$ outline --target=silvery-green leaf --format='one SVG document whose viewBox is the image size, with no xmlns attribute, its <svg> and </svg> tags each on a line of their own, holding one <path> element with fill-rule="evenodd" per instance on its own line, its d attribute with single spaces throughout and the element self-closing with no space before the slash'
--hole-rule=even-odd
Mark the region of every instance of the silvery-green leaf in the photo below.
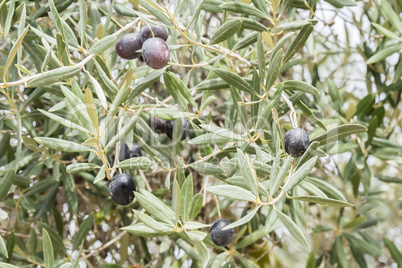
<svg viewBox="0 0 402 268">
<path fill-rule="evenodd" d="M 153 165 L 153 161 L 152 161 L 146 157 L 133 157 L 126 160 L 122 161 L 114 167 L 118 168 L 127 169 L 131 169 L 135 170 L 137 169 L 146 170 Z"/>
<path fill-rule="evenodd" d="M 136 217 L 138 217 L 144 224 L 158 232 L 167 232 L 172 230 L 169 226 L 163 223 L 157 221 L 151 217 L 139 211 L 135 210 L 133 210 L 134 213 Z"/>
<path fill-rule="evenodd" d="M 349 207 L 354 205 L 343 201 L 338 200 L 329 198 L 325 198 L 317 196 L 294 196 L 289 198 L 303 201 L 314 203 L 332 206 L 339 207 Z"/>
<path fill-rule="evenodd" d="M 231 185 L 214 185 L 216 186 L 211 186 L 206 188 L 207 191 L 211 193 L 230 198 L 236 200 L 240 200 L 252 202 L 256 201 L 256 196 L 251 192 L 240 187 L 235 186 Z"/>
<path fill-rule="evenodd" d="M 43 228 L 43 250 L 45 265 L 47 267 L 54 267 L 54 258 L 53 247 L 52 242 L 48 233 L 45 228 L 44 230 Z"/>
<path fill-rule="evenodd" d="M 299 183 L 307 177 L 313 168 L 317 160 L 318 156 L 315 157 L 307 161 L 306 163 L 296 170 L 296 171 L 290 179 L 290 180 L 286 185 L 283 190 L 284 194 L 285 193 L 290 190 Z"/>
<path fill-rule="evenodd" d="M 75 236 L 74 241 L 73 247 L 73 251 L 77 249 L 82 243 L 85 239 L 91 229 L 93 225 L 94 215 L 92 212 L 81 224 L 78 231 Z"/>
<path fill-rule="evenodd" d="M 242 24 L 242 20 L 237 18 L 234 19 L 230 20 L 229 20 L 220 26 L 211 38 L 209 45 L 217 44 L 226 40 L 232 36 L 237 32 L 238 32 Z"/>
<path fill-rule="evenodd" d="M 212 225 L 210 224 L 205 224 L 197 222 L 188 221 L 181 227 L 184 229 L 199 229 L 209 227 Z"/>
<path fill-rule="evenodd" d="M 239 169 L 248 187 L 256 197 L 258 194 L 258 179 L 256 174 L 255 169 L 248 156 L 249 155 L 244 155 L 244 153 L 238 148 L 237 147 L 237 151 L 238 159 Z"/>
<path fill-rule="evenodd" d="M 112 35 L 110 35 L 103 38 L 94 44 L 88 51 L 89 54 L 98 54 L 113 46 L 114 45 L 116 41 L 116 37 Z"/>
<path fill-rule="evenodd" d="M 140 236 L 145 237 L 153 237 L 164 236 L 174 231 L 172 230 L 163 230 L 165 231 L 160 230 L 156 230 L 150 227 L 149 227 L 142 223 L 136 223 L 138 224 L 127 226 L 120 229 L 129 233 Z"/>
<path fill-rule="evenodd" d="M 98 172 L 95 178 L 93 183 L 95 184 L 102 180 L 106 177 L 105 165 L 104 164 Z"/>
<path fill-rule="evenodd" d="M 67 173 L 75 173 L 84 171 L 88 171 L 96 169 L 100 169 L 101 167 L 95 164 L 91 163 L 75 163 L 68 165 L 66 168 Z"/>
<path fill-rule="evenodd" d="M 204 268 L 206 268 L 209 261 L 209 253 L 207 248 L 204 243 L 200 241 L 201 242 L 195 242 L 195 244 L 198 250 L 200 259 L 201 260 L 202 266 Z"/>
<path fill-rule="evenodd" d="M 157 219 L 169 225 L 170 226 L 174 227 L 171 217 L 166 209 L 164 204 L 160 204 L 162 203 L 160 201 L 156 202 L 152 199 L 147 196 L 142 194 L 145 190 L 141 190 L 142 193 L 135 193 L 135 196 L 137 200 L 140 204 L 149 214 L 153 216 Z"/>
<path fill-rule="evenodd" d="M 197 242 L 199 242 L 203 240 L 207 235 L 207 233 L 201 231 L 195 230 L 190 231 L 186 232 L 186 233 L 191 240 Z"/>
<path fill-rule="evenodd" d="M 181 208 L 180 212 L 181 218 L 183 222 L 187 222 L 189 215 L 190 212 L 193 195 L 193 178 L 191 172 L 190 174 L 186 179 L 183 184 L 181 190 Z"/>
<path fill-rule="evenodd" d="M 59 150 L 57 151 L 74 152 L 87 152 L 92 150 L 90 148 L 77 143 L 72 142 L 56 138 L 44 137 L 37 137 L 35 138 L 34 138 L 36 142 L 52 149 Z"/>
<path fill-rule="evenodd" d="M 260 207 L 258 206 L 250 212 L 245 216 L 238 220 L 228 225 L 221 229 L 223 230 L 227 230 L 244 224 L 248 223 L 255 215 Z"/>
<path fill-rule="evenodd" d="M 198 162 L 190 164 L 190 167 L 196 171 L 202 174 L 211 175 L 216 175 L 224 173 L 225 171 L 224 169 L 216 165 L 206 162 Z"/>
<path fill-rule="evenodd" d="M 306 238 L 302 232 L 299 228 L 288 216 L 281 212 L 275 209 L 275 211 L 278 217 L 285 227 L 296 241 L 302 246 L 309 251 L 310 251 L 310 247 L 308 242 Z"/>
<path fill-rule="evenodd" d="M 356 124 L 345 124 L 347 125 L 342 125 L 338 127 L 333 128 L 329 130 L 325 133 L 315 138 L 313 141 L 319 141 L 321 146 L 322 145 L 340 140 L 341 140 L 353 134 L 361 133 L 367 131 L 367 128 L 363 126 Z"/>
</svg>

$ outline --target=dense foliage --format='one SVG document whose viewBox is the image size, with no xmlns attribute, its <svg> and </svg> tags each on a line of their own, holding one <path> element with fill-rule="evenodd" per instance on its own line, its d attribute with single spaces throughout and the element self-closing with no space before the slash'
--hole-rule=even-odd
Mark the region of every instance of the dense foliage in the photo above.
<svg viewBox="0 0 402 268">
<path fill-rule="evenodd" d="M 0 267 L 333 267 L 402 267 L 401 201 L 402 165 L 401 100 L 402 84 L 402 1 L 370 0 L 355 2 L 351 0 L 241 0 L 178 0 L 174 1 L 134 0 L 125 1 L 55 0 L 46 1 L 2 0 L 0 8 Z"/>
</svg>

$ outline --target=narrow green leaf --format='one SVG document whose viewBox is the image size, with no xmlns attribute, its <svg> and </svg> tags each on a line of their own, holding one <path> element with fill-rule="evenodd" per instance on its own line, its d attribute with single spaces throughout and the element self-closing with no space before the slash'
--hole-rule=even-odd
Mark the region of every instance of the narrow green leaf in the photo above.
<svg viewBox="0 0 402 268">
<path fill-rule="evenodd" d="M 209 252 L 207 248 L 203 242 L 195 242 L 195 244 L 198 250 L 200 261 L 201 259 L 202 267 L 205 268 L 206 268 L 209 261 Z"/>
<path fill-rule="evenodd" d="M 335 240 L 335 247 L 336 253 L 340 267 L 345 268 L 349 267 L 348 266 L 347 263 L 346 256 L 342 242 L 342 236 L 338 236 Z"/>
<path fill-rule="evenodd" d="M 326 2 L 330 3 L 332 5 L 337 8 L 341 8 L 345 6 L 357 6 L 356 2 L 353 0 L 326 0 Z"/>
<path fill-rule="evenodd" d="M 316 186 L 324 192 L 330 197 L 339 200 L 343 200 L 341 201 L 347 202 L 347 200 L 341 192 L 332 185 L 320 179 L 311 177 L 308 177 L 304 180 L 307 182 L 311 183 Z"/>
<path fill-rule="evenodd" d="M 313 86 L 305 82 L 301 81 L 292 80 L 288 80 L 288 81 L 283 82 L 284 87 L 282 88 L 285 90 L 297 91 L 304 92 L 314 95 L 318 95 L 320 94 L 318 90 Z"/>
<path fill-rule="evenodd" d="M 36 142 L 52 149 L 59 150 L 57 151 L 74 152 L 87 152 L 92 150 L 90 148 L 77 143 L 72 142 L 56 138 L 42 137 L 37 137 L 35 138 L 34 138 Z"/>
<path fill-rule="evenodd" d="M 195 114 L 186 112 L 179 111 L 169 108 L 159 108 L 155 109 L 152 109 L 150 113 L 157 117 L 161 119 L 168 120 L 172 120 L 178 118 L 189 118 L 195 116 Z"/>
<path fill-rule="evenodd" d="M 214 185 L 216 186 L 211 186 L 206 188 L 207 191 L 214 194 L 230 198 L 235 200 L 239 200 L 252 202 L 256 201 L 256 196 L 251 192 L 240 187 L 231 185 Z"/>
<path fill-rule="evenodd" d="M 389 56 L 395 53 L 399 53 L 402 49 L 402 42 L 401 44 L 400 42 L 393 45 L 388 46 L 381 50 L 376 52 L 375 54 L 368 59 L 366 63 L 368 64 L 372 64 L 383 60 Z"/>
<path fill-rule="evenodd" d="M 191 222 L 190 221 L 186 222 L 183 226 L 183 229 L 199 229 L 209 227 L 212 225 L 210 224 L 205 224 L 197 222 Z"/>
<path fill-rule="evenodd" d="M 87 72 L 86 72 L 92 84 L 98 98 L 102 106 L 106 111 L 107 109 L 107 101 L 104 92 L 99 83 L 94 77 Z"/>
<path fill-rule="evenodd" d="M 181 190 L 178 182 L 177 179 L 173 182 L 172 201 L 172 207 L 175 214 L 175 221 L 177 225 L 177 223 L 179 219 L 180 214 L 181 198 Z"/>
<path fill-rule="evenodd" d="M 402 33 L 402 21 L 400 20 L 400 16 L 395 12 L 393 7 L 389 4 L 387 0 L 381 0 L 381 10 L 383 11 L 390 22 L 399 32 L 401 35 Z"/>
<path fill-rule="evenodd" d="M 275 209 L 275 211 L 278 217 L 285 227 L 296 241 L 302 246 L 309 251 L 310 251 L 310 247 L 308 242 L 306 238 L 302 232 L 298 227 L 288 216 L 281 212 Z"/>
<path fill-rule="evenodd" d="M 115 44 L 117 38 L 115 36 L 111 35 L 110 35 L 103 38 L 94 44 L 88 51 L 89 54 L 98 54 L 106 50 L 111 47 Z"/>
<path fill-rule="evenodd" d="M 28 82 L 27 87 L 35 87 L 48 86 L 52 84 L 72 77 L 76 75 L 80 72 L 81 68 L 81 66 L 77 65 L 73 66 L 66 66 L 51 70 L 44 73 L 40 76 Z"/>
<path fill-rule="evenodd" d="M 88 87 L 85 91 L 85 106 L 86 106 L 89 117 L 95 129 L 98 130 L 99 128 L 99 121 L 98 116 L 93 97 L 91 90 Z"/>
<path fill-rule="evenodd" d="M 105 165 L 103 165 L 96 176 L 93 183 L 95 184 L 102 180 L 106 177 Z"/>
<path fill-rule="evenodd" d="M 14 265 L 2 262 L 0 262 L 0 267 L 5 268 L 20 268 L 16 266 L 14 266 Z"/>
<path fill-rule="evenodd" d="M 146 170 L 153 165 L 153 161 L 152 161 L 146 157 L 132 157 L 132 158 L 125 160 L 116 165 L 116 168 L 129 169 L 137 170 L 136 169 Z"/>
<path fill-rule="evenodd" d="M 262 238 L 267 235 L 266 229 L 264 227 L 255 231 L 248 235 L 244 238 L 236 245 L 236 249 L 238 249 L 246 247 L 254 243 L 258 240 Z"/>
<path fill-rule="evenodd" d="M 258 62 L 259 76 L 261 77 L 265 77 L 265 53 L 262 42 L 261 35 L 262 34 L 258 35 L 257 42 L 256 47 L 257 45 L 257 56 Z M 258 90 L 257 92 L 259 92 Z M 259 90 L 259 87 L 258 88 Z"/>
<path fill-rule="evenodd" d="M 139 0 L 140 4 L 148 11 L 160 21 L 169 27 L 169 26 L 173 27 L 173 25 L 169 18 L 166 16 L 165 12 L 166 11 L 153 1 L 151 0 Z"/>
<path fill-rule="evenodd" d="M 45 228 L 42 230 L 43 234 L 43 253 L 44 255 L 45 267 L 54 267 L 54 258 L 53 247 L 52 242 L 48 233 Z"/>
<path fill-rule="evenodd" d="M 258 96 L 258 95 L 254 90 L 251 85 L 242 78 L 237 74 L 226 70 L 220 69 L 213 69 L 214 72 L 221 78 L 229 84 L 235 87 L 240 90 L 244 91 L 253 95 Z"/>
<path fill-rule="evenodd" d="M 290 166 L 290 162 L 292 158 L 293 157 L 287 157 L 287 158 L 281 168 L 278 170 L 279 164 L 279 157 L 278 159 L 279 151 L 274 161 L 278 160 L 277 162 L 274 162 L 274 166 L 278 166 L 275 169 L 279 171 L 275 171 L 275 173 L 278 172 L 276 176 L 275 177 L 271 177 L 272 183 L 270 187 L 270 197 L 274 197 L 273 196 L 279 188 L 279 187 L 282 183 L 288 171 Z"/>
<path fill-rule="evenodd" d="M 269 64 L 269 68 L 268 69 L 266 83 L 265 87 L 266 91 L 270 90 L 272 86 L 273 86 L 279 75 L 281 66 L 282 66 L 282 50 L 279 50 L 272 59 Z"/>
<path fill-rule="evenodd" d="M 174 211 L 163 202 L 157 197 L 151 193 L 145 190 L 140 190 L 140 192 L 145 198 L 146 196 L 146 200 L 154 205 L 160 207 L 157 209 L 163 208 L 163 211 L 167 214 L 171 221 L 172 223 L 175 219 L 175 216 Z"/>
<path fill-rule="evenodd" d="M 2 236 L 0 236 L 0 254 L 4 256 L 6 258 L 8 258 L 8 254 L 5 242 L 4 241 Z"/>
<path fill-rule="evenodd" d="M 207 233 L 201 231 L 195 230 L 190 231 L 186 232 L 186 233 L 190 239 L 196 242 L 199 242 L 203 240 L 207 235 Z"/>
<path fill-rule="evenodd" d="M 217 44 L 226 40 L 238 32 L 241 27 L 242 23 L 242 19 L 235 19 L 229 20 L 224 23 L 224 24 L 220 26 L 211 38 L 209 45 L 212 45 Z"/>
<path fill-rule="evenodd" d="M 358 226 L 364 222 L 366 221 L 367 217 L 365 216 L 359 216 L 361 217 L 357 217 L 351 221 L 345 224 L 342 228 L 345 229 L 351 229 Z"/>
<path fill-rule="evenodd" d="M 242 49 L 249 46 L 250 45 L 256 42 L 259 34 L 259 32 L 254 32 L 246 36 L 239 40 L 233 48 L 233 51 Z"/>
<path fill-rule="evenodd" d="M 188 111 L 187 103 L 186 100 L 179 90 L 178 91 L 178 86 L 176 82 L 173 77 L 174 75 L 169 75 L 166 71 L 163 75 L 165 84 L 168 91 L 175 101 L 183 111 Z"/>
<path fill-rule="evenodd" d="M 267 15 L 258 9 L 250 5 L 242 3 L 234 2 L 227 2 L 222 4 L 221 3 L 220 7 L 225 10 L 236 13 L 240 13 L 241 14 L 254 16 L 264 18 L 268 18 Z"/>
<path fill-rule="evenodd" d="M 251 268 L 260 268 L 260 266 L 255 263 L 251 260 L 238 254 L 236 257 L 240 262 L 242 266 L 242 267 Z"/>
<path fill-rule="evenodd" d="M 149 214 L 153 216 L 157 219 L 169 225 L 170 226 L 174 227 L 171 217 L 168 212 L 170 210 L 167 210 L 165 205 L 160 201 L 156 202 L 152 199 L 147 196 L 142 194 L 145 190 L 142 190 L 141 193 L 136 193 L 135 196 L 140 204 Z M 149 195 L 153 195 L 150 192 Z"/>
<path fill-rule="evenodd" d="M 15 11 L 15 4 L 16 0 L 13 0 L 9 1 L 9 5 L 10 4 L 8 9 L 7 10 L 7 5 L 5 5 L 5 9 L 7 13 L 5 14 L 7 14 L 4 25 L 4 39 L 6 38 L 12 25 L 11 26 L 13 15 L 14 17 Z M 4 0 L 2 4 L 1 2 L 2 6 L 4 4 Z M 3 18 L 1 20 L 3 23 Z"/>
<path fill-rule="evenodd" d="M 381 253 L 381 249 L 379 249 L 374 245 L 362 239 L 356 237 L 352 235 L 347 233 L 343 233 L 343 235 L 349 242 L 354 248 L 362 253 L 368 254 L 374 256 L 381 256 L 382 252 Z"/>
<path fill-rule="evenodd" d="M 397 264 L 397 267 L 402 267 L 402 254 L 401 252 L 392 241 L 385 236 L 384 235 L 383 240 L 385 245 L 388 249 L 393 259 Z"/>
<path fill-rule="evenodd" d="M 312 32 L 314 28 L 312 24 L 311 23 L 302 27 L 299 33 L 293 41 L 286 52 L 283 59 L 283 63 L 285 63 L 291 59 L 294 55 L 305 43 Z"/>
<path fill-rule="evenodd" d="M 255 130 L 261 133 L 266 129 L 268 128 L 269 124 L 272 119 L 272 110 L 279 105 L 280 100 L 282 95 L 282 90 L 283 86 L 280 85 L 275 92 L 272 100 L 263 109 L 262 113 L 259 117 L 258 115 L 257 124 L 256 122 Z"/>
<path fill-rule="evenodd" d="M 288 197 L 291 199 L 299 200 L 308 202 L 313 203 L 321 204 L 326 205 L 337 207 L 349 207 L 354 205 L 343 201 L 338 200 L 329 198 L 325 198 L 317 196 L 295 196 L 293 197 Z"/>
<path fill-rule="evenodd" d="M 201 114 L 207 106 L 217 99 L 218 99 L 217 97 L 213 96 L 209 96 L 205 98 L 205 99 L 204 101 L 204 96 L 206 96 L 206 95 L 203 96 L 203 100 L 201 104 L 199 110 Z"/>
<path fill-rule="evenodd" d="M 264 26 L 264 25 L 256 20 L 249 18 L 243 17 L 238 18 L 242 20 L 242 28 L 251 30 L 256 31 L 262 32 L 264 31 L 268 31 L 268 28 Z"/>
<path fill-rule="evenodd" d="M 83 47 L 85 38 L 85 34 L 87 27 L 87 12 L 86 1 L 84 0 L 79 0 L 80 19 L 79 22 L 78 26 L 79 30 L 79 36 L 81 40 L 81 47 Z"/>
<path fill-rule="evenodd" d="M 2 72 L 3 72 L 3 81 L 6 81 L 7 79 L 7 74 L 8 70 L 12 63 L 22 43 L 24 38 L 28 31 L 30 27 L 29 25 L 24 29 L 23 33 L 22 33 L 14 44 L 9 53 L 7 58 L 6 63 Z"/>
<path fill-rule="evenodd" d="M 127 226 L 120 229 L 128 232 L 134 235 L 136 235 L 144 237 L 154 237 L 163 236 L 168 234 L 172 232 L 171 230 L 163 230 L 165 231 L 160 230 L 156 230 L 142 223 L 138 223 L 138 224 Z"/>
<path fill-rule="evenodd" d="M 323 122 L 317 118 L 315 114 L 311 111 L 311 109 L 300 100 L 299 99 L 296 103 L 296 104 L 299 108 L 309 119 L 315 123 L 324 130 L 327 131 L 327 129 Z"/>
<path fill-rule="evenodd" d="M 69 128 L 78 130 L 84 132 L 89 133 L 87 134 L 92 134 L 90 131 L 70 121 L 66 119 L 56 115 L 40 109 L 37 110 L 39 111 L 50 118 L 51 119 Z"/>
<path fill-rule="evenodd" d="M 402 180 L 401 178 L 386 176 L 380 175 L 376 175 L 377 178 L 382 181 L 388 183 L 395 183 L 402 184 Z"/>
<path fill-rule="evenodd" d="M 138 217 L 144 224 L 158 232 L 167 232 L 172 231 L 172 228 L 171 228 L 165 224 L 157 221 L 151 217 L 139 211 L 135 210 L 133 210 L 134 213 L 136 217 Z"/>
<path fill-rule="evenodd" d="M 218 127 L 216 126 L 205 124 L 200 124 L 200 127 L 219 136 L 227 138 L 232 141 L 244 141 L 245 139 L 244 137 L 231 131 L 227 129 Z"/>
<path fill-rule="evenodd" d="M 203 200 L 203 195 L 200 193 L 198 193 L 192 198 L 190 211 L 189 214 L 189 219 L 192 220 L 196 218 L 200 212 L 202 208 Z"/>
<path fill-rule="evenodd" d="M 367 128 L 363 126 L 356 124 L 346 124 L 331 129 L 325 133 L 315 138 L 313 141 L 319 141 L 321 146 L 322 145 L 341 140 L 353 134 L 361 133 L 367 131 Z"/>
<path fill-rule="evenodd" d="M 0 180 L 0 186 L 1 184 L 0 191 L 0 201 L 4 201 L 3 200 L 6 196 L 7 195 L 10 188 L 13 185 L 15 177 L 15 171 L 16 170 L 12 169 L 8 171 L 7 172 L 1 173 Z"/>
<path fill-rule="evenodd" d="M 94 215 L 92 212 L 81 224 L 77 233 L 75 236 L 75 237 L 72 250 L 75 251 L 83 242 L 87 236 L 93 225 L 94 219 Z"/>
<path fill-rule="evenodd" d="M 372 22 L 370 23 L 382 34 L 389 38 L 398 40 L 402 41 L 402 38 L 398 36 L 398 35 L 382 26 L 376 23 Z"/>
<path fill-rule="evenodd" d="M 255 196 L 258 196 L 258 180 L 255 169 L 248 156 L 243 153 L 239 148 L 237 148 L 237 152 L 239 168 L 240 172 L 248 187 Z"/>
<path fill-rule="evenodd" d="M 297 169 L 301 166 L 314 155 L 317 149 L 320 144 L 319 142 L 315 141 L 313 142 L 311 142 L 308 148 L 304 154 L 302 156 L 298 162 L 296 168 Z"/>
<path fill-rule="evenodd" d="M 228 83 L 224 81 L 220 78 L 216 78 L 212 79 L 209 79 L 205 80 L 198 84 L 197 85 L 195 88 L 198 90 L 214 90 L 223 89 L 227 89 L 230 87 Z"/>
<path fill-rule="evenodd" d="M 140 108 L 123 128 L 118 132 L 118 134 L 113 137 L 108 143 L 105 148 L 109 148 L 112 147 L 118 142 L 128 135 L 129 132 L 133 129 L 139 118 L 142 111 L 142 105 Z"/>
<path fill-rule="evenodd" d="M 296 170 L 289 182 L 286 185 L 283 190 L 284 194 L 285 193 L 290 190 L 299 183 L 306 178 L 314 167 L 315 164 L 317 160 L 318 156 L 317 156 L 313 158 L 312 158 L 306 162 L 306 163 Z"/>
<path fill-rule="evenodd" d="M 193 178 L 191 172 L 190 174 L 186 179 L 183 184 L 181 190 L 181 208 L 180 212 L 181 218 L 184 223 L 187 222 L 189 215 L 190 212 L 193 195 Z"/>
<path fill-rule="evenodd" d="M 91 163 L 75 163 L 68 165 L 66 168 L 67 173 L 76 173 L 84 171 L 90 171 L 96 169 L 100 169 L 101 167 L 95 164 Z"/>
<path fill-rule="evenodd" d="M 224 173 L 225 171 L 224 169 L 216 165 L 206 162 L 198 162 L 190 164 L 190 167 L 196 171 L 202 174 L 211 175 L 216 175 Z"/>
<path fill-rule="evenodd" d="M 176 90 L 178 89 L 181 94 L 192 106 L 196 108 L 197 106 L 191 94 L 189 89 L 185 83 L 179 77 L 173 73 L 169 72 L 165 72 L 164 74 L 164 78 L 165 84 L 167 80 L 173 82 L 176 88 Z"/>
<path fill-rule="evenodd" d="M 238 220 L 228 225 L 223 228 L 222 229 L 222 230 L 226 230 L 237 227 L 238 226 L 248 223 L 255 215 L 260 207 L 261 206 L 258 206 L 250 212 L 245 216 Z"/>
</svg>

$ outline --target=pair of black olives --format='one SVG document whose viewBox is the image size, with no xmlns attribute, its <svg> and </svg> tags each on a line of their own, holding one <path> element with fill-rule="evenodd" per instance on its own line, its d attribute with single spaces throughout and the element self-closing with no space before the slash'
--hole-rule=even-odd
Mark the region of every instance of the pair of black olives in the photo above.
<svg viewBox="0 0 402 268">
<path fill-rule="evenodd" d="M 151 129 L 155 132 L 159 134 L 166 133 L 169 138 L 172 139 L 175 120 L 164 120 L 151 115 L 150 118 L 150 123 Z M 186 118 L 182 119 L 182 135 L 181 140 L 182 140 L 186 139 L 189 135 L 190 122 Z"/>
<path fill-rule="evenodd" d="M 170 57 L 170 51 L 168 46 L 165 41 L 166 41 L 169 35 L 168 29 L 164 27 L 155 26 L 155 25 L 150 24 L 142 27 L 139 33 L 132 33 L 125 35 L 118 40 L 116 44 L 116 51 L 119 56 L 125 59 L 133 59 L 138 58 L 142 55 L 143 59 L 148 66 L 154 69 L 160 69 L 164 67 L 168 64 Z M 136 52 L 142 48 L 142 53 Z"/>
</svg>

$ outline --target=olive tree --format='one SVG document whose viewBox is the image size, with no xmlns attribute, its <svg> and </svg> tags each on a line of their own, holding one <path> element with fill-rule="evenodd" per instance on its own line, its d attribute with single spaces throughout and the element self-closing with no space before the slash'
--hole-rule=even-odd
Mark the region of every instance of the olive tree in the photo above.
<svg viewBox="0 0 402 268">
<path fill-rule="evenodd" d="M 0 4 L 0 186 L 0 267 L 334 267 L 402 267 L 401 220 L 402 147 L 401 136 L 402 42 L 401 1 L 371 0 L 356 3 L 352 0 L 305 1 L 301 0 L 245 0 L 239 1 L 205 0 L 53 1 L 2 0 Z"/>
</svg>

